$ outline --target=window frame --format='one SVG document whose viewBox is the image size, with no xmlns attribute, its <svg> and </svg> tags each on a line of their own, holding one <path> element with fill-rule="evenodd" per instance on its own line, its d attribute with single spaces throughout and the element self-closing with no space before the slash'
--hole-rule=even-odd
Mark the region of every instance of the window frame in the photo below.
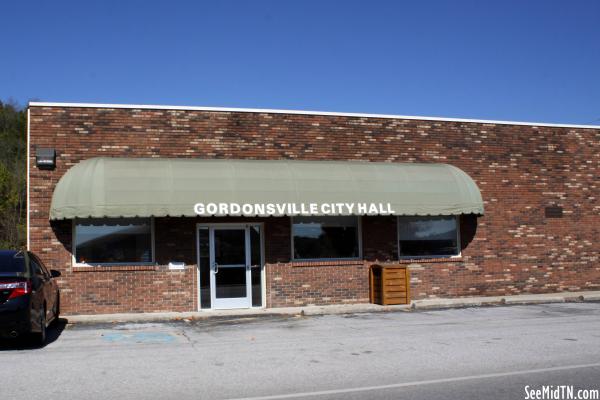
<svg viewBox="0 0 600 400">
<path fill-rule="evenodd" d="M 290 231 L 291 251 L 290 258 L 291 262 L 309 262 L 313 261 L 317 262 L 332 261 L 351 261 L 362 260 L 363 254 L 362 231 L 362 216 L 354 215 L 341 217 L 353 217 L 357 219 L 358 253 L 358 257 L 334 258 L 295 258 L 294 237 L 294 233 L 293 229 L 294 225 L 294 216 L 290 216 Z M 299 217 L 323 217 L 321 216 L 304 216 L 300 215 Z M 340 217 L 339 216 L 326 216 L 329 217 Z"/>
<path fill-rule="evenodd" d="M 414 256 L 406 255 L 401 255 L 400 238 L 400 223 L 402 216 L 397 216 L 396 220 L 397 228 L 397 246 L 398 258 L 399 260 L 438 259 L 446 259 L 461 258 L 462 256 L 461 234 L 460 233 L 461 220 L 460 215 L 454 215 L 456 223 L 457 254 L 446 254 L 424 255 L 412 255 Z M 453 215 L 441 215 L 437 216 L 409 216 L 412 217 L 421 217 L 425 218 L 438 217 L 447 217 Z"/>
<path fill-rule="evenodd" d="M 155 246 L 155 217 L 149 217 L 150 221 L 151 245 L 152 258 L 150 262 L 122 262 L 100 263 L 85 263 L 77 262 L 76 253 L 76 229 L 77 221 L 82 218 L 78 218 L 72 219 L 71 249 L 72 259 L 72 266 L 79 268 L 105 267 L 116 266 L 152 266 L 157 265 L 156 261 Z M 109 219 L 108 218 L 91 218 L 94 219 Z M 147 219 L 147 217 L 143 217 L 139 219 Z"/>
</svg>

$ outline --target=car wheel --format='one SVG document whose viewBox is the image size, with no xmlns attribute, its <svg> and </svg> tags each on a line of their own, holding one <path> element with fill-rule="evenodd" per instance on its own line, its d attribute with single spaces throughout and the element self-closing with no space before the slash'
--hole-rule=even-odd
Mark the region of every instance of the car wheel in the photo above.
<svg viewBox="0 0 600 400">
<path fill-rule="evenodd" d="M 40 326 L 40 332 L 37 332 L 33 334 L 34 340 L 36 345 L 42 346 L 45 344 L 46 340 L 46 310 L 45 305 L 42 310 L 41 315 L 39 320 Z"/>
</svg>

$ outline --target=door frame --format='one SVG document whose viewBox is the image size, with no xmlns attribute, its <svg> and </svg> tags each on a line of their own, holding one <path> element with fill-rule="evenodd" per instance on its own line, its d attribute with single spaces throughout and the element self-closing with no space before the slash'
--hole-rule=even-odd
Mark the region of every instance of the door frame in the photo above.
<svg viewBox="0 0 600 400">
<path fill-rule="evenodd" d="M 250 262 L 251 258 L 250 231 L 251 227 L 244 225 L 224 225 L 209 227 L 209 258 L 211 267 L 210 272 L 211 307 L 215 309 L 230 309 L 251 308 L 252 304 L 252 296 L 251 273 Z M 216 243 L 215 239 L 217 231 L 223 232 L 228 231 L 243 232 L 244 252 L 244 262 L 239 264 L 225 264 L 221 265 L 216 263 Z M 242 269 L 245 277 L 245 296 L 235 297 L 227 297 L 220 299 L 217 298 L 217 284 L 218 272 L 229 269 L 234 270 Z"/>
<path fill-rule="evenodd" d="M 209 287 L 211 287 L 211 308 L 201 309 L 201 297 L 200 254 L 199 229 L 204 228 L 209 229 L 209 248 L 212 253 L 213 249 L 210 243 L 212 234 L 210 234 L 211 228 L 245 228 L 255 226 L 260 226 L 260 259 L 261 281 L 261 305 L 256 307 L 252 306 L 252 296 L 250 296 L 250 308 L 266 308 L 266 285 L 265 262 L 265 243 L 264 222 L 229 222 L 227 223 L 197 223 L 195 228 L 196 238 L 196 287 L 197 311 L 208 311 L 215 310 L 213 300 L 215 295 L 214 290 L 213 283 L 209 281 Z M 208 266 L 211 268 L 210 276 L 212 281 L 212 266 Z M 246 284 L 252 285 L 251 281 Z"/>
</svg>

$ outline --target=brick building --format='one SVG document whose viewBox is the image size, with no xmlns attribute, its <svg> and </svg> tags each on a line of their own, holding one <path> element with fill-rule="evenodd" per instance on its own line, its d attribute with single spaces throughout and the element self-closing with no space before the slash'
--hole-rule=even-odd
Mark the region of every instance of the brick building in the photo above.
<svg viewBox="0 0 600 400">
<path fill-rule="evenodd" d="M 599 243 L 600 231 L 600 127 L 316 112 L 123 105 L 30 103 L 28 142 L 28 246 L 50 268 L 59 270 L 63 312 L 84 314 L 123 312 L 188 311 L 214 308 L 261 307 L 368 302 L 368 267 L 376 262 L 408 265 L 412 298 L 505 295 L 600 289 Z M 344 196 L 390 205 L 394 210 L 349 210 L 293 216 L 289 211 L 238 213 L 220 209 L 198 216 L 193 199 L 231 204 L 233 200 L 254 204 L 271 197 L 288 203 L 298 199 L 334 206 Z"/>
</svg>

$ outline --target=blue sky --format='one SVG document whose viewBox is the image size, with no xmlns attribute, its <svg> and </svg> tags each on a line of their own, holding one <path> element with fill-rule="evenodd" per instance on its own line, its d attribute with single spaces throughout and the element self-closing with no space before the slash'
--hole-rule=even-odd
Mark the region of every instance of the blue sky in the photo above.
<svg viewBox="0 0 600 400">
<path fill-rule="evenodd" d="M 44 101 L 125 103 L 297 109 L 592 124 L 600 124 L 600 0 L 530 1 L 230 1 L 55 1 L 3 1 L 0 22 L 4 34 L 0 67 L 0 100 L 13 99 L 23 104 L 32 99 Z"/>
</svg>

